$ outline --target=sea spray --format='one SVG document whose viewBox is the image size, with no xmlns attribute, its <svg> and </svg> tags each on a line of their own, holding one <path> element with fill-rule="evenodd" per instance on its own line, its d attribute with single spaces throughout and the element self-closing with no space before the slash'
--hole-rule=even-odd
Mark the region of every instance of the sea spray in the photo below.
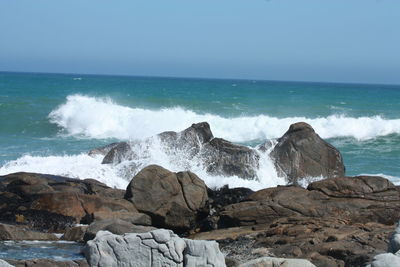
<svg viewBox="0 0 400 267">
<path fill-rule="evenodd" d="M 400 134 L 400 119 L 386 119 L 380 116 L 364 117 L 349 117 L 342 115 L 334 115 L 312 118 L 302 116 L 281 118 L 265 115 L 230 117 L 223 117 L 219 115 L 206 113 L 199 113 L 180 107 L 157 109 L 156 110 L 130 107 L 115 104 L 110 98 L 98 98 L 81 95 L 69 95 L 66 102 L 55 109 L 49 115 L 50 121 L 60 127 L 64 133 L 69 135 L 93 138 L 142 139 L 152 136 L 164 131 L 180 131 L 197 122 L 208 121 L 215 136 L 234 142 L 244 143 L 254 141 L 281 137 L 292 123 L 302 121 L 312 125 L 316 132 L 323 138 L 351 137 L 361 141 L 391 134 Z"/>
<path fill-rule="evenodd" d="M 177 150 L 172 147 L 167 147 L 160 142 L 159 138 L 151 138 L 143 142 L 132 142 L 131 147 L 134 152 L 134 156 L 127 157 L 119 162 L 108 164 L 101 164 L 103 157 L 99 155 L 90 156 L 86 154 L 43 157 L 38 157 L 26 155 L 14 161 L 9 162 L 0 168 L 0 175 L 6 174 L 19 171 L 34 172 L 65 176 L 82 179 L 93 178 L 98 180 L 112 187 L 125 189 L 130 180 L 143 168 L 151 164 L 156 164 L 175 172 L 189 170 L 197 174 L 211 188 L 218 188 L 228 184 L 230 188 L 239 187 L 246 187 L 255 190 L 286 184 L 286 180 L 282 177 L 278 177 L 273 161 L 268 155 L 273 146 L 264 152 L 260 151 L 257 152 L 260 158 L 258 167 L 255 166 L 257 175 L 257 179 L 245 179 L 235 176 L 212 175 L 207 170 L 202 153 L 193 156 L 182 150 Z"/>
</svg>

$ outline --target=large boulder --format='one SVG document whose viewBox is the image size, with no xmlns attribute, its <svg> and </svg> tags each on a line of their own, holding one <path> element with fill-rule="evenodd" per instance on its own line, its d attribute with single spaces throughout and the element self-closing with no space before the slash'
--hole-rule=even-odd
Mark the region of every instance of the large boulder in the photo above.
<svg viewBox="0 0 400 267">
<path fill-rule="evenodd" d="M 237 176 L 246 179 L 257 179 L 257 170 L 259 166 L 259 156 L 256 150 L 240 145 L 235 144 L 220 138 L 214 138 L 203 147 L 200 157 L 203 159 L 207 172 L 214 175 L 233 176 Z"/>
<path fill-rule="evenodd" d="M 257 170 L 259 162 L 259 156 L 256 150 L 240 145 L 234 144 L 226 140 L 219 138 L 214 138 L 209 125 L 207 122 L 192 124 L 189 128 L 179 132 L 167 131 L 145 140 L 141 142 L 136 141 L 130 142 L 123 142 L 109 145 L 111 148 L 105 156 L 102 162 L 104 164 L 117 164 L 126 161 L 130 161 L 126 172 L 129 173 L 142 167 L 140 164 L 136 164 L 135 160 L 148 157 L 150 153 L 153 143 L 166 154 L 171 157 L 179 157 L 190 162 L 194 158 L 206 167 L 206 171 L 210 174 L 228 176 L 237 176 L 246 179 L 257 179 Z M 102 147 L 93 151 L 105 151 L 110 147 Z"/>
<path fill-rule="evenodd" d="M 174 173 L 156 165 L 150 165 L 138 173 L 131 181 L 126 190 L 125 199 L 131 201 L 140 212 L 150 215 L 154 226 L 160 227 L 164 227 L 180 231 L 192 228 L 198 218 L 199 213 L 205 206 L 208 199 L 207 193 L 207 189 L 203 181 L 197 177 L 194 173 L 188 172 L 182 172 Z"/>
<path fill-rule="evenodd" d="M 225 267 L 225 262 L 224 257 L 219 250 L 218 244 L 214 241 L 195 241 L 180 238 L 171 231 L 162 229 L 149 232 L 136 234 L 132 233 L 121 236 L 105 231 L 98 232 L 95 239 L 88 242 L 84 250 L 84 253 L 89 264 L 94 267 L 99 266 L 126 266 L 139 267 L 143 266 L 156 267 L 160 266 L 181 267 L 185 266 L 198 267 L 208 266 L 221 267 Z"/>
<path fill-rule="evenodd" d="M 307 189 L 299 187 L 293 186 L 270 188 L 261 190 L 249 196 L 247 200 L 243 202 L 226 206 L 221 213 L 220 225 L 235 226 L 252 225 L 256 224 L 269 223 L 281 217 L 313 217 L 317 218 L 326 217 L 336 217 L 353 222 L 377 222 L 387 224 L 393 224 L 400 219 L 400 194 L 396 187 L 386 179 L 381 177 L 363 176 L 353 177 L 333 178 L 311 183 Z"/>
<path fill-rule="evenodd" d="M 291 125 L 289 129 L 282 137 L 278 139 L 278 142 L 270 154 L 275 161 L 275 165 L 279 174 L 287 177 L 289 183 L 297 183 L 299 179 L 310 177 L 323 177 L 327 178 L 344 176 L 345 170 L 342 157 L 338 150 L 318 136 L 310 125 L 304 122 L 300 122 Z"/>
</svg>

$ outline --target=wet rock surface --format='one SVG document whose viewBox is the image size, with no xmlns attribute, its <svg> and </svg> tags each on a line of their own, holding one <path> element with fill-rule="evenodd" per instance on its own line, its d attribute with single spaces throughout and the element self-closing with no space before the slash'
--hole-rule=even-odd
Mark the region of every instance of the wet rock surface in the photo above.
<svg viewBox="0 0 400 267">
<path fill-rule="evenodd" d="M 156 142 L 163 152 L 170 157 L 184 157 L 188 160 L 195 160 L 202 164 L 207 172 L 213 175 L 236 176 L 245 179 L 259 179 L 257 171 L 263 159 L 260 154 L 269 154 L 273 159 L 279 175 L 286 178 L 289 183 L 296 184 L 311 177 L 337 177 L 344 176 L 345 169 L 340 152 L 317 135 L 311 126 L 303 122 L 292 124 L 287 132 L 280 138 L 276 140 L 267 140 L 254 149 L 233 143 L 223 139 L 214 137 L 207 122 L 200 122 L 180 132 L 164 132 L 142 142 L 125 142 L 115 143 L 93 150 L 89 153 L 100 154 L 107 152 L 103 160 L 103 164 L 117 164 L 127 160 L 131 162 L 127 168 L 128 173 L 139 168 L 135 160 L 148 156 L 152 143 Z"/>
</svg>

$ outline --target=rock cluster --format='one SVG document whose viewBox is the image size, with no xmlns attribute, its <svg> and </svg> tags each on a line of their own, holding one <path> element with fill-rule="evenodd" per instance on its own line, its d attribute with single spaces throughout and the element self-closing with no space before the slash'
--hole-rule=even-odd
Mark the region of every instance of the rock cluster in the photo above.
<svg viewBox="0 0 400 267">
<path fill-rule="evenodd" d="M 139 267 L 146 266 L 157 267 L 166 266 L 177 267 L 182 266 L 201 267 L 205 266 L 216 267 L 225 267 L 225 260 L 223 254 L 219 251 L 218 244 L 214 241 L 197 241 L 180 238 L 169 230 L 159 229 L 150 232 L 139 234 L 126 234 L 122 236 L 114 235 L 109 232 L 104 231 L 98 232 L 96 238 L 88 242 L 84 251 L 89 264 L 94 267 L 101 266 L 124 266 Z"/>
<path fill-rule="evenodd" d="M 209 174 L 228 176 L 236 176 L 246 179 L 258 179 L 257 172 L 261 159 L 260 154 L 268 151 L 266 143 L 272 146 L 271 140 L 255 149 L 235 144 L 220 138 L 214 138 L 208 123 L 204 122 L 195 124 L 181 132 L 164 132 L 143 142 L 127 142 L 115 143 L 90 151 L 89 154 L 104 154 L 103 164 L 116 164 L 126 160 L 138 159 L 145 156 L 153 141 L 158 140 L 164 152 L 170 156 L 177 155 L 184 156 L 190 159 L 195 158 L 200 160 Z M 281 137 L 269 156 L 273 157 L 279 175 L 287 178 L 289 183 L 297 183 L 302 179 L 310 177 L 336 177 L 343 176 L 345 170 L 340 152 L 317 135 L 310 125 L 303 123 L 297 123 L 290 126 L 289 130 Z M 134 168 L 138 166 L 130 166 Z"/>
<path fill-rule="evenodd" d="M 309 125 L 302 123 L 293 124 L 282 138 L 278 139 L 275 148 L 270 141 L 255 149 L 233 144 L 223 139 L 214 138 L 207 123 L 198 123 L 181 132 L 164 132 L 155 137 L 163 144 L 167 153 L 183 153 L 191 157 L 202 158 L 208 172 L 220 175 L 234 175 L 248 179 L 257 179 L 256 169 L 261 160 L 260 153 L 271 153 L 280 174 L 286 177 L 290 185 L 264 189 L 256 192 L 246 188 L 230 189 L 226 187 L 216 190 L 209 189 L 198 176 L 190 171 L 172 172 L 156 165 L 147 166 L 135 175 L 125 190 L 114 189 L 92 179 L 80 180 L 51 175 L 28 173 L 18 173 L 0 176 L 0 240 L 55 240 L 52 232 L 63 233 L 62 239 L 87 242 L 86 255 L 91 266 L 151 266 L 225 266 L 224 258 L 215 242 L 197 241 L 203 239 L 218 240 L 219 246 L 226 256 L 226 262 L 229 267 L 292 265 L 306 266 L 364 266 L 372 261 L 371 266 L 385 266 L 385 262 L 398 260 L 400 245 L 400 227 L 391 237 L 389 253 L 372 257 L 387 251 L 389 235 L 392 231 L 394 223 L 400 220 L 400 189 L 384 178 L 371 176 L 345 177 L 343 161 L 339 152 L 320 138 Z M 141 156 L 151 143 L 150 139 L 142 144 L 142 150 L 134 150 L 139 147 L 133 143 L 115 143 L 91 151 L 91 155 L 104 155 L 103 163 L 114 163 Z M 29 261 L 9 261 L 13 266 L 52 266 L 51 260 L 33 260 Z M 329 178 L 310 184 L 305 188 L 296 185 L 309 176 L 324 176 Z M 85 261 L 62 262 L 53 266 L 85 266 Z M 171 230 L 192 239 L 180 239 Z"/>
</svg>

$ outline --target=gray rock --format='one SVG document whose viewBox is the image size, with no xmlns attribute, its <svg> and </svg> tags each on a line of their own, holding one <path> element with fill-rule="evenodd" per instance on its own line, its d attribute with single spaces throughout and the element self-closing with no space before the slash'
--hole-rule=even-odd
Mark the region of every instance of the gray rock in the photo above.
<svg viewBox="0 0 400 267">
<path fill-rule="evenodd" d="M 0 267 L 14 267 L 14 265 L 12 265 L 7 262 L 0 259 Z"/>
<path fill-rule="evenodd" d="M 220 251 L 218 245 L 215 241 L 197 241 L 182 239 L 169 230 L 159 229 L 146 234 L 126 234 L 122 236 L 115 235 L 106 231 L 99 231 L 95 239 L 88 242 L 84 249 L 84 253 L 89 264 L 94 267 L 106 266 L 143 267 L 141 266 L 158 267 L 166 266 L 175 267 L 181 267 L 185 266 L 198 267 L 208 266 L 217 267 L 226 267 L 224 257 Z M 151 235 L 154 239 L 148 239 Z"/>
<path fill-rule="evenodd" d="M 261 258 L 255 259 L 240 265 L 239 267 L 275 267 L 279 266 L 290 267 L 314 267 L 316 266 L 309 261 L 304 259 L 289 259 L 281 258 L 267 257 L 263 257 Z"/>
<path fill-rule="evenodd" d="M 374 257 L 374 259 L 370 266 L 371 267 L 396 267 L 400 266 L 400 257 L 394 254 L 390 253 L 383 253 L 385 254 L 380 254 Z"/>
<path fill-rule="evenodd" d="M 345 170 L 342 157 L 338 150 L 318 136 L 312 127 L 306 123 L 300 122 L 291 125 L 289 129 L 279 140 L 270 155 L 275 161 L 275 165 L 281 176 L 286 176 L 289 182 L 294 183 L 298 183 L 298 180 L 307 177 L 317 177 L 321 176 L 327 178 L 344 176 Z"/>
<path fill-rule="evenodd" d="M 390 239 L 389 243 L 388 252 L 393 253 L 395 253 L 399 251 L 400 249 L 400 223 L 399 221 L 395 230 Z"/>
</svg>

